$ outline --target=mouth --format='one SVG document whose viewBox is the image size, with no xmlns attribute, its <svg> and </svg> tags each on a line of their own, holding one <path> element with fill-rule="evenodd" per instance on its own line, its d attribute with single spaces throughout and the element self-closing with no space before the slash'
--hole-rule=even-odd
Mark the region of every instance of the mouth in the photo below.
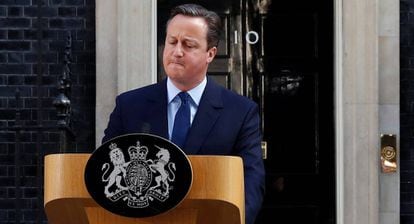
<svg viewBox="0 0 414 224">
<path fill-rule="evenodd" d="M 171 65 L 175 65 L 184 66 L 184 63 L 179 62 L 175 61 L 171 61 L 170 63 Z"/>
</svg>

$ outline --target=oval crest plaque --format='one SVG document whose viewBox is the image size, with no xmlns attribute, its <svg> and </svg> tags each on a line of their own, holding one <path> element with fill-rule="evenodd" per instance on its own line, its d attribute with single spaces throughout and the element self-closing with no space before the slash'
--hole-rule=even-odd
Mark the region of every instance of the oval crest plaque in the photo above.
<svg viewBox="0 0 414 224">
<path fill-rule="evenodd" d="M 91 156 L 86 165 L 84 178 L 87 189 L 93 199 L 101 206 L 109 211 L 119 215 L 138 218 L 154 216 L 165 212 L 177 206 L 186 196 L 191 188 L 192 180 L 192 169 L 191 164 L 186 155 L 180 148 L 168 140 L 154 135 L 137 133 L 119 136 L 107 141 L 96 149 Z"/>
</svg>

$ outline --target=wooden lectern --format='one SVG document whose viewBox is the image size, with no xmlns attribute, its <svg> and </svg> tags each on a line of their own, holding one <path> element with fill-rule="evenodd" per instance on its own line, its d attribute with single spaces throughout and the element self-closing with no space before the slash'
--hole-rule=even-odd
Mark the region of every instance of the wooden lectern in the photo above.
<svg viewBox="0 0 414 224">
<path fill-rule="evenodd" d="M 45 156 L 45 164 L 44 203 L 46 214 L 50 224 L 244 224 L 244 182 L 242 161 L 240 157 L 222 156 L 189 156 L 193 171 L 193 182 L 189 193 L 182 203 L 175 208 L 165 213 L 156 216 L 145 218 L 132 218 L 120 216 L 107 211 L 101 207 L 92 199 L 87 190 L 84 181 L 84 168 L 91 154 L 54 154 Z"/>
</svg>

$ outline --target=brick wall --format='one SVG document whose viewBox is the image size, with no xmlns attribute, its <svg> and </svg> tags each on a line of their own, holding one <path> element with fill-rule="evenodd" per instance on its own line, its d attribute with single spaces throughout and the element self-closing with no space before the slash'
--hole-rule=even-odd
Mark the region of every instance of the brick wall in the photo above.
<svg viewBox="0 0 414 224">
<path fill-rule="evenodd" d="M 401 152 L 401 207 L 400 211 L 401 217 L 401 224 L 414 224 L 414 31 L 414 0 L 400 0 L 400 7 L 400 74 L 400 112 L 401 142 L 400 146 Z"/>
<path fill-rule="evenodd" d="M 0 223 L 15 223 L 18 216 L 17 222 L 26 224 L 46 222 L 43 213 L 42 202 L 38 199 L 42 194 L 42 179 L 37 174 L 41 173 L 43 155 L 60 151 L 59 131 L 49 129 L 39 132 L 33 130 L 22 132 L 20 138 L 22 142 L 20 149 L 20 155 L 15 162 L 15 146 L 16 134 L 10 129 L 15 123 L 15 108 L 18 103 L 21 107 L 21 113 L 22 125 L 56 125 L 56 111 L 52 103 L 57 94 L 57 81 L 62 74 L 65 44 L 69 32 L 72 37 L 72 90 L 70 96 L 72 108 L 72 127 L 77 137 L 69 141 L 68 152 L 89 152 L 93 150 L 95 132 L 95 0 L 41 0 L 41 10 L 39 10 L 38 0 L 0 0 L 0 129 L 0 185 Z M 21 175 L 19 179 L 20 191 L 16 191 L 16 164 L 20 165 L 19 171 Z M 16 89 L 20 89 L 21 101 L 17 102 L 14 97 Z M 41 88 L 37 88 L 38 73 L 42 73 Z M 41 143 L 39 148 L 36 144 L 38 137 Z M 38 101 L 38 92 L 41 96 L 40 105 Z M 40 15 L 41 27 L 37 26 Z M 16 197 L 21 198 L 16 204 Z M 41 59 L 38 52 L 42 52 Z"/>
</svg>

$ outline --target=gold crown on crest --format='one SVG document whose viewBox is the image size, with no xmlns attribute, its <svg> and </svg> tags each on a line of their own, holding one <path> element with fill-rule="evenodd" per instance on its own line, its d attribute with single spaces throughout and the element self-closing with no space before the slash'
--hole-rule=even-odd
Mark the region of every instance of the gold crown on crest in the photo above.
<svg viewBox="0 0 414 224">
<path fill-rule="evenodd" d="M 145 160 L 148 153 L 148 148 L 145 146 L 140 146 L 140 142 L 138 140 L 136 146 L 131 146 L 128 148 L 128 152 L 131 160 Z"/>
</svg>

